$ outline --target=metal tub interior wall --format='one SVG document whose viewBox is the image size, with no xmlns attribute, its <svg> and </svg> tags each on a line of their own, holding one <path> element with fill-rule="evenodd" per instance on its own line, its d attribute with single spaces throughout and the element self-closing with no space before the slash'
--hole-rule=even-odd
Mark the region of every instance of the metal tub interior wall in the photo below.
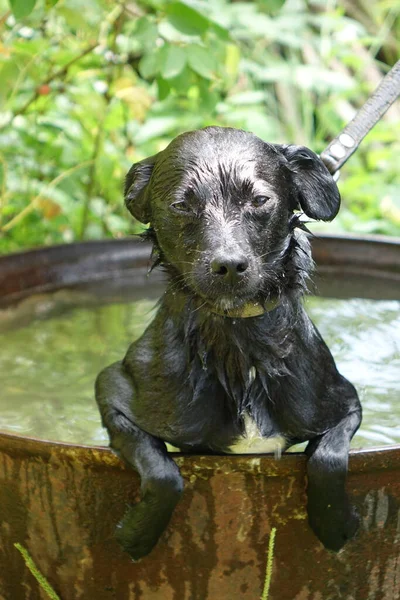
<svg viewBox="0 0 400 600">
<path fill-rule="evenodd" d="M 14 544 L 18 542 L 28 549 L 36 565 L 63 600 L 207 600 L 257 599 L 261 597 L 265 579 L 269 536 L 273 527 L 277 529 L 273 557 L 273 568 L 269 600 L 400 600 L 400 447 L 351 452 L 348 488 L 361 514 L 361 528 L 356 538 L 337 554 L 325 550 L 308 527 L 305 509 L 305 459 L 303 455 L 284 455 L 279 461 L 271 456 L 175 456 L 186 482 L 185 492 L 167 530 L 150 556 L 135 564 L 120 549 L 113 537 L 114 526 L 129 504 L 139 498 L 139 478 L 107 449 L 41 441 L 3 433 L 0 437 L 0 600 L 44 600 L 47 596 L 30 573 Z M 131 242 L 121 241 L 52 248 L 0 258 L 0 302 L 3 307 L 21 300 L 29 295 L 65 287 L 97 286 L 113 277 L 125 279 L 128 272 L 136 285 L 144 285 L 148 248 Z M 400 279 L 400 243 L 325 237 L 314 241 L 314 254 L 322 273 L 354 274 L 355 279 L 371 276 L 384 280 L 385 297 L 398 298 Z M 379 285 L 374 285 L 367 295 L 379 298 Z"/>
</svg>

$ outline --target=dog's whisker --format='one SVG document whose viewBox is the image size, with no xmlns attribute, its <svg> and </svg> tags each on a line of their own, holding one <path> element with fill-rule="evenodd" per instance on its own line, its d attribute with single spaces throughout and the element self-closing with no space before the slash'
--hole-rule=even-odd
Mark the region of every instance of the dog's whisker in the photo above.
<svg viewBox="0 0 400 600">
<path fill-rule="evenodd" d="M 201 305 L 194 309 L 192 309 L 192 313 L 196 313 L 197 312 L 202 308 L 207 305 L 207 301 L 205 300 Z"/>
</svg>

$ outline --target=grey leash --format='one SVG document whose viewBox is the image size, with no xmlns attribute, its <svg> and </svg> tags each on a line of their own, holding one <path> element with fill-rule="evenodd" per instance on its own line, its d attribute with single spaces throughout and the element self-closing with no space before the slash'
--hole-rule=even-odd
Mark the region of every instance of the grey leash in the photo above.
<svg viewBox="0 0 400 600">
<path fill-rule="evenodd" d="M 361 108 L 356 115 L 338 136 L 332 140 L 328 146 L 320 155 L 320 157 L 332 175 L 337 174 L 339 170 L 348 159 L 357 149 L 362 140 L 381 118 L 397 98 L 400 94 L 400 59 L 383 79 L 374 93 Z"/>
</svg>

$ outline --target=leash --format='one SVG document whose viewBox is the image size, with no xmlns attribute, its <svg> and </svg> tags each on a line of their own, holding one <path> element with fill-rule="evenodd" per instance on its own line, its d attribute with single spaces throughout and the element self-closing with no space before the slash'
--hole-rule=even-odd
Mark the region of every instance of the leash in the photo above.
<svg viewBox="0 0 400 600">
<path fill-rule="evenodd" d="M 339 135 L 332 140 L 328 146 L 319 156 L 329 171 L 333 175 L 337 175 L 339 170 L 349 158 L 357 149 L 363 139 L 382 117 L 388 109 L 394 102 L 400 94 L 400 59 L 392 68 L 383 79 L 373 94 L 362 107 L 355 116 Z"/>
</svg>

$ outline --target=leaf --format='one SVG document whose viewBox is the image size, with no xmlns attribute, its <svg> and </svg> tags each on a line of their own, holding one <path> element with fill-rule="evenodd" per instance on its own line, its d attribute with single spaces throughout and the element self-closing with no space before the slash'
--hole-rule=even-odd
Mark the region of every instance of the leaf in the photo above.
<svg viewBox="0 0 400 600">
<path fill-rule="evenodd" d="M 165 40 L 169 42 L 176 43 L 191 43 L 195 40 L 196 41 L 200 41 L 202 37 L 198 36 L 188 35 L 184 34 L 179 30 L 170 22 L 168 20 L 164 20 L 159 24 L 158 31 L 159 35 Z"/>
<path fill-rule="evenodd" d="M 2 67 L 0 67 L 0 79 L 1 83 L 0 88 L 0 103 L 6 96 L 9 91 L 13 89 L 16 83 L 20 69 L 17 60 L 13 59 L 4 62 Z M 2 123 L 4 118 L 3 113 L 0 118 L 0 123 Z"/>
<path fill-rule="evenodd" d="M 57 4 L 58 0 L 45 0 L 45 6 L 47 10 L 51 9 L 52 8 Z"/>
<path fill-rule="evenodd" d="M 133 117 L 138 119 L 141 121 L 145 118 L 147 111 L 151 105 L 152 101 L 147 89 L 143 87 L 134 85 L 132 83 L 132 78 L 128 77 L 122 77 L 115 81 L 112 89 L 115 96 L 117 98 L 128 105 L 131 113 Z M 111 109 L 109 106 L 107 120 L 107 130 L 109 125 Z"/>
<path fill-rule="evenodd" d="M 178 95 L 182 95 L 186 96 L 189 88 L 193 83 L 196 76 L 190 68 L 186 65 L 178 76 L 169 80 L 172 89 L 176 91 Z"/>
<path fill-rule="evenodd" d="M 226 49 L 225 68 L 228 75 L 233 78 L 236 78 L 238 74 L 240 58 L 240 50 L 238 46 L 233 44 L 227 44 Z"/>
<path fill-rule="evenodd" d="M 224 38 L 229 37 L 229 31 L 231 22 L 230 19 L 230 7 L 217 2 L 211 4 L 210 2 L 204 2 L 204 0 L 182 0 L 183 4 L 189 7 L 207 19 L 218 35 L 224 37 Z"/>
<path fill-rule="evenodd" d="M 197 36 L 201 35 L 209 28 L 210 24 L 209 20 L 192 8 L 181 2 L 174 2 L 167 7 L 167 19 L 177 30 L 186 35 L 193 36 Z"/>
<path fill-rule="evenodd" d="M 9 0 L 12 11 L 16 19 L 20 19 L 25 17 L 29 15 L 33 10 L 36 4 L 36 0 Z"/>
<path fill-rule="evenodd" d="M 151 79 L 155 77 L 160 71 L 160 53 L 156 51 L 148 54 L 144 55 L 140 61 L 138 66 L 140 75 L 145 79 Z"/>
<path fill-rule="evenodd" d="M 199 86 L 200 94 L 200 106 L 202 113 L 210 115 L 212 114 L 216 107 L 216 106 L 220 100 L 220 96 L 216 92 L 209 89 L 209 84 L 203 79 Z"/>
<path fill-rule="evenodd" d="M 84 12 L 80 12 L 71 8 L 61 5 L 57 10 L 57 14 L 61 16 L 65 19 L 66 24 L 73 30 L 77 31 L 82 30 L 86 32 L 91 31 L 91 25 L 85 17 Z"/>
<path fill-rule="evenodd" d="M 158 96 L 161 101 L 167 98 L 170 93 L 171 89 L 169 82 L 161 77 L 158 77 L 157 80 L 158 92 Z"/>
<path fill-rule="evenodd" d="M 45 218 L 49 220 L 53 219 L 57 216 L 62 212 L 60 206 L 51 199 L 43 197 L 38 200 L 37 205 L 42 212 Z"/>
<path fill-rule="evenodd" d="M 266 92 L 261 90 L 248 90 L 229 96 L 228 100 L 230 104 L 234 106 L 255 105 L 261 105 L 265 102 L 266 98 Z"/>
<path fill-rule="evenodd" d="M 160 62 L 160 67 L 161 73 L 164 79 L 170 79 L 175 77 L 179 75 L 182 71 L 185 66 L 186 62 L 186 57 L 184 49 L 178 46 L 166 44 L 162 49 L 161 53 Z"/>
<path fill-rule="evenodd" d="M 157 26 L 146 16 L 138 19 L 133 36 L 134 36 L 135 40 L 139 41 L 146 49 L 150 50 L 154 49 L 157 39 L 158 35 Z"/>
<path fill-rule="evenodd" d="M 187 58 L 189 66 L 198 74 L 203 77 L 207 79 L 214 79 L 215 75 L 215 70 L 216 66 L 214 58 L 210 50 L 198 45 L 192 44 L 187 47 Z"/>
<path fill-rule="evenodd" d="M 179 127 L 182 122 L 181 116 L 164 116 L 149 118 L 140 128 L 134 137 L 134 142 L 139 145 L 144 143 L 151 139 L 165 135 Z"/>
<path fill-rule="evenodd" d="M 259 82 L 266 83 L 285 83 L 296 86 L 301 89 L 323 92 L 331 91 L 334 92 L 351 89 L 355 84 L 348 75 L 336 71 L 332 71 L 313 65 L 304 64 L 294 65 L 286 64 L 280 61 L 271 66 L 261 66 L 252 61 L 244 60 L 241 64 L 243 70 L 252 74 Z"/>
<path fill-rule="evenodd" d="M 237 15 L 240 26 L 245 27 L 247 31 L 254 35 L 261 36 L 268 38 L 276 32 L 276 25 L 273 19 L 270 18 L 263 14 L 256 12 L 254 5 L 250 5 L 250 11 L 240 11 Z"/>
<path fill-rule="evenodd" d="M 259 0 L 259 4 L 260 8 L 263 12 L 274 13 L 278 12 L 283 6 L 285 2 L 285 0 Z"/>
</svg>

